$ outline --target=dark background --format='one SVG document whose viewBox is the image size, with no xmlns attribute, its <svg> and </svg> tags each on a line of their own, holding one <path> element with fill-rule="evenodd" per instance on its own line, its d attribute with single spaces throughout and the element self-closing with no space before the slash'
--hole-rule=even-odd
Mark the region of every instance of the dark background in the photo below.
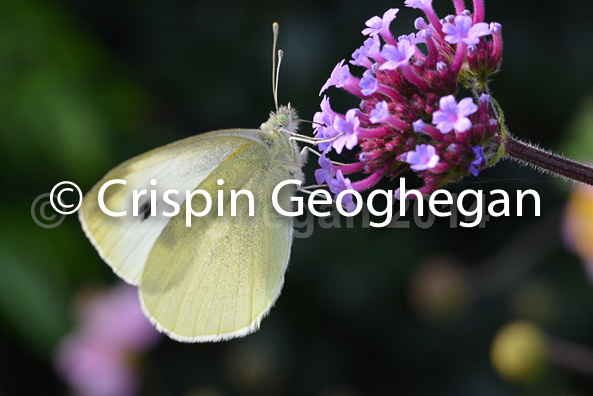
<svg viewBox="0 0 593 396">
<path fill-rule="evenodd" d="M 319 106 L 318 93 L 336 63 L 360 47 L 365 20 L 395 6 L 402 9 L 391 28 L 394 36 L 411 32 L 419 11 L 404 8 L 401 1 L 178 1 L 4 1 L 0 4 L 0 192 L 0 395 L 67 393 L 66 386 L 52 371 L 52 354 L 57 341 L 73 327 L 72 300 L 81 289 L 112 284 L 116 277 L 97 255 L 72 214 L 58 228 L 40 228 L 31 218 L 31 202 L 61 180 L 73 180 L 85 192 L 111 168 L 134 155 L 184 137 L 215 129 L 260 126 L 273 108 L 271 89 L 271 23 L 280 22 L 279 47 L 286 51 L 280 78 L 279 102 L 291 102 L 304 119 L 312 119 Z M 450 228 L 447 220 L 425 229 L 413 224 L 410 229 L 316 229 L 310 238 L 296 239 L 283 293 L 259 332 L 242 339 L 218 344 L 188 345 L 165 339 L 142 359 L 145 394 L 201 394 L 205 390 L 227 394 L 468 394 L 493 395 L 538 392 L 585 394 L 593 387 L 592 377 L 551 364 L 546 375 L 527 385 L 507 384 L 491 367 L 489 352 L 493 337 L 502 326 L 516 319 L 530 319 L 549 334 L 585 346 L 593 345 L 593 292 L 579 259 L 564 249 L 561 240 L 562 211 L 573 185 L 506 161 L 449 190 L 535 189 L 541 195 L 542 217 L 536 218 L 530 210 L 522 217 L 490 219 L 484 228 Z M 509 130 L 516 136 L 588 161 L 593 160 L 592 129 L 578 129 L 593 83 L 593 3 L 586 1 L 548 1 L 498 0 L 487 3 L 486 20 L 503 24 L 504 64 L 490 88 L 505 112 Z M 332 89 L 332 105 L 343 111 L 356 102 Z M 441 16 L 454 11 L 448 1 L 434 1 Z M 433 298 L 434 281 L 448 285 L 447 294 Z M 313 183 L 314 160 L 306 169 L 308 183 Z M 311 135 L 311 126 L 303 125 L 301 133 Z"/>
</svg>

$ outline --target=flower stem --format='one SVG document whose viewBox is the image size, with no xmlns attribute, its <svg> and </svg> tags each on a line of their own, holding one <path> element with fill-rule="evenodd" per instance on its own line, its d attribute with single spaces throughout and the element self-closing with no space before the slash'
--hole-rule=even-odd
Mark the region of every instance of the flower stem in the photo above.
<svg viewBox="0 0 593 396">
<path fill-rule="evenodd" d="M 504 137 L 504 148 L 506 156 L 520 162 L 554 174 L 558 176 L 581 182 L 589 185 L 593 185 L 593 168 L 580 163 L 549 152 L 516 139 L 509 134 Z"/>
<path fill-rule="evenodd" d="M 551 361 L 567 368 L 572 369 L 591 375 L 593 374 L 593 350 L 586 347 L 563 340 L 549 336 L 548 337 L 548 356 Z"/>
</svg>

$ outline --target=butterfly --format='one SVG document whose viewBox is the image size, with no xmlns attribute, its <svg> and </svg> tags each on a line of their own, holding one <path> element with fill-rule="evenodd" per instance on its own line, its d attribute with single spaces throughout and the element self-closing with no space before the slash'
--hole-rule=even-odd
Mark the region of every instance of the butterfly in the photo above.
<svg viewBox="0 0 593 396">
<path fill-rule="evenodd" d="M 232 129 L 215 131 L 187 138 L 153 150 L 124 162 L 107 173 L 84 197 L 79 216 L 84 231 L 100 255 L 123 280 L 138 287 L 143 311 L 157 329 L 175 340 L 186 342 L 203 342 L 224 340 L 244 336 L 257 330 L 263 317 L 267 314 L 280 294 L 292 244 L 292 219 L 278 213 L 271 204 L 274 187 L 288 179 L 304 181 L 302 170 L 306 158 L 294 140 L 300 122 L 294 107 L 277 105 L 277 71 L 272 80 L 277 111 L 257 129 Z M 279 190 L 277 199 L 280 207 L 290 210 L 296 186 L 292 184 Z M 204 194 L 194 196 L 188 202 L 186 194 L 166 194 L 170 191 L 202 191 L 210 195 L 212 211 L 202 217 L 191 217 L 209 205 Z M 232 191 L 246 190 L 252 192 L 253 200 L 246 196 L 235 196 L 235 216 L 231 215 Z M 274 23 L 274 55 L 279 25 Z M 106 208 L 118 216 L 111 216 L 102 211 L 100 203 Z M 120 180 L 104 188 L 105 182 Z M 249 216 L 250 204 L 254 210 Z M 145 190 L 145 194 L 134 193 Z M 176 212 L 174 216 L 164 215 Z"/>
</svg>

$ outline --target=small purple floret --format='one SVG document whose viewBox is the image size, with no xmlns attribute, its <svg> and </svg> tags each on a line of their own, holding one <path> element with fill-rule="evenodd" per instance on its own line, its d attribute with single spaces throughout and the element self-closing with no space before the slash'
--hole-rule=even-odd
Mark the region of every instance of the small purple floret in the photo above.
<svg viewBox="0 0 593 396">
<path fill-rule="evenodd" d="M 338 132 L 334 130 L 333 125 L 336 114 L 330 107 L 329 99 L 325 95 L 320 106 L 322 111 L 314 114 L 313 121 L 315 126 L 314 133 L 317 139 L 330 139 L 338 135 Z M 327 153 L 331 148 L 331 142 L 317 143 L 320 150 Z"/>
<path fill-rule="evenodd" d="M 384 121 L 388 118 L 390 114 L 389 113 L 388 105 L 386 101 L 381 101 L 376 104 L 373 110 L 371 110 L 370 117 L 370 119 L 371 123 L 375 124 L 380 123 Z"/>
<path fill-rule="evenodd" d="M 474 146 L 472 149 L 475 156 L 475 160 L 471 162 L 471 163 L 468 170 L 473 176 L 477 176 L 479 174 L 480 170 L 484 168 L 486 164 L 486 160 L 485 160 L 483 151 L 483 147 L 479 146 Z"/>
<path fill-rule="evenodd" d="M 443 31 L 446 35 L 445 40 L 451 44 L 456 44 L 462 42 L 468 45 L 475 45 L 479 43 L 479 38 L 491 34 L 488 23 L 481 22 L 474 25 L 471 17 L 462 15 L 454 17 L 454 23 L 445 23 L 443 26 Z"/>
<path fill-rule="evenodd" d="M 433 124 L 444 134 L 451 132 L 453 130 L 462 133 L 468 130 L 472 126 L 471 122 L 467 116 L 475 113 L 478 109 L 477 105 L 474 104 L 472 98 L 467 98 L 463 99 L 457 104 L 453 95 L 449 95 L 440 99 L 439 104 L 441 108 L 433 113 Z"/>
<path fill-rule="evenodd" d="M 315 170 L 315 177 L 318 185 L 325 183 L 329 183 L 336 175 L 336 171 L 331 161 L 323 153 L 319 158 L 318 163 L 320 167 L 319 169 Z"/>
<path fill-rule="evenodd" d="M 332 72 L 330 77 L 323 86 L 320 91 L 319 96 L 328 88 L 332 86 L 336 86 L 338 88 L 342 88 L 347 82 L 351 78 L 348 65 L 342 65 L 346 60 L 342 60 L 341 62 L 337 64 Z"/>
<path fill-rule="evenodd" d="M 344 177 L 341 170 L 338 170 L 335 178 L 331 180 L 328 184 L 331 192 L 337 195 L 341 192 L 347 190 L 354 190 L 350 179 Z M 352 194 L 345 194 L 342 200 L 342 204 L 345 205 L 348 212 L 352 212 L 356 207 L 353 201 Z"/>
<path fill-rule="evenodd" d="M 345 118 L 338 116 L 334 119 L 333 127 L 338 133 L 342 133 L 342 136 L 340 136 L 333 141 L 332 145 L 338 154 L 340 154 L 345 146 L 350 151 L 358 142 L 356 131 L 360 124 L 360 121 L 357 115 L 357 109 L 351 109 L 346 112 Z"/>
<path fill-rule="evenodd" d="M 371 70 L 367 70 L 363 73 L 363 77 L 360 81 L 359 86 L 363 95 L 367 96 L 371 95 L 377 91 L 379 87 L 379 83 L 373 74 Z"/>
<path fill-rule="evenodd" d="M 425 130 L 426 125 L 423 120 L 420 119 L 412 123 L 414 131 L 418 133 L 422 133 L 426 131 Z"/>
<path fill-rule="evenodd" d="M 399 9 L 395 8 L 394 9 L 390 9 L 385 12 L 382 18 L 375 16 L 367 20 L 366 24 L 367 28 L 362 31 L 362 35 L 367 35 L 374 36 L 382 34 L 389 33 L 389 27 L 392 21 L 395 19 L 396 15 L 399 11 Z"/>
<path fill-rule="evenodd" d="M 427 9 L 428 7 L 432 7 L 432 0 L 406 0 L 405 2 L 405 6 L 408 7 L 423 10 Z"/>
<path fill-rule="evenodd" d="M 394 70 L 404 65 L 409 63 L 410 58 L 414 55 L 415 51 L 415 45 L 408 39 L 401 39 L 398 44 L 397 47 L 389 44 L 385 44 L 380 54 L 387 60 L 380 67 L 381 70 Z"/>
<path fill-rule="evenodd" d="M 430 145 L 421 144 L 416 146 L 415 151 L 406 152 L 405 159 L 406 162 L 411 165 L 410 168 L 417 171 L 420 171 L 433 168 L 438 164 L 440 157 L 436 154 L 436 150 L 434 146 Z"/>
<path fill-rule="evenodd" d="M 429 26 L 424 18 L 420 17 L 419 17 L 415 20 L 414 24 L 415 28 L 420 31 L 421 30 L 429 29 Z"/>
</svg>

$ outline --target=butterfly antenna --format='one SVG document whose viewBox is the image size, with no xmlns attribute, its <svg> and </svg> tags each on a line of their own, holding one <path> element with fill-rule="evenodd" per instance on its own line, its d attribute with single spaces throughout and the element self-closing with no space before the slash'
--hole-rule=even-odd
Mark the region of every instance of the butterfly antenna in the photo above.
<svg viewBox="0 0 593 396">
<path fill-rule="evenodd" d="M 283 57 L 283 50 L 278 50 L 278 63 L 276 71 L 275 88 L 274 96 L 276 108 L 278 111 L 278 98 L 277 100 L 278 94 L 278 89 L 279 73 L 281 64 Z"/>
<path fill-rule="evenodd" d="M 278 73 L 281 61 L 282 56 L 281 55 L 281 51 L 279 51 L 278 56 L 278 69 L 276 66 L 276 53 L 277 43 L 279 31 L 279 24 L 275 22 L 272 24 L 273 30 L 273 63 L 272 84 L 273 94 L 276 110 L 278 112 L 278 101 L 277 97 L 278 85 Z"/>
</svg>

